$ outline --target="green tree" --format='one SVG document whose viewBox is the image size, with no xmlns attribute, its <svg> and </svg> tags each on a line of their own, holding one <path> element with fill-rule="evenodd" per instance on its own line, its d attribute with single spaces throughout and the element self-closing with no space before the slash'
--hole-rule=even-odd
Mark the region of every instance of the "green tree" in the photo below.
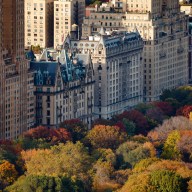
<svg viewBox="0 0 192 192">
<path fill-rule="evenodd" d="M 149 148 L 145 147 L 141 144 L 136 142 L 126 142 L 119 146 L 120 147 L 116 150 L 117 158 L 117 163 L 118 167 L 125 168 L 129 167 L 133 167 L 136 163 L 143 159 L 150 157 L 151 157 L 151 153 Z"/>
<path fill-rule="evenodd" d="M 182 178 L 181 176 L 177 174 L 172 171 L 164 170 L 159 170 L 152 172 L 150 175 L 150 179 L 151 185 L 155 186 L 158 192 L 186 192 L 187 190 L 187 180 Z"/>
<path fill-rule="evenodd" d="M 18 179 L 12 186 L 6 188 L 6 192 L 50 192 L 58 192 L 62 191 L 67 192 L 84 192 L 84 190 L 83 183 L 80 181 L 73 181 L 69 178 L 65 177 L 58 177 L 44 176 L 34 175 L 31 175 L 27 176 L 23 176 Z"/>
<path fill-rule="evenodd" d="M 134 122 L 133 124 L 133 122 L 128 120 L 129 119 L 124 118 L 123 121 L 124 127 L 125 125 L 126 132 L 129 136 L 133 136 L 134 135 L 136 130 L 136 126 Z"/>
<path fill-rule="evenodd" d="M 180 137 L 180 133 L 178 131 L 175 131 L 171 132 L 168 136 L 167 140 L 166 140 L 164 145 L 163 148 L 162 157 L 166 159 L 179 160 L 181 157 L 181 155 L 177 145 L 178 141 L 179 143 Z"/>
</svg>

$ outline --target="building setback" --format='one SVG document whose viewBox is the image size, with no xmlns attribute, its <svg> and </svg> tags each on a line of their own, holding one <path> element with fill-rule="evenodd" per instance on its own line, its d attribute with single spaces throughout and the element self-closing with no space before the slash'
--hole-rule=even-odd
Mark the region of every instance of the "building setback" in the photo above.
<svg viewBox="0 0 192 192">
<path fill-rule="evenodd" d="M 131 108 L 139 103 L 143 101 L 143 78 L 142 74 L 143 68 L 142 54 L 143 46 L 143 42 L 140 36 L 137 32 L 128 33 L 123 31 L 117 31 L 107 35 L 102 28 L 100 32 L 96 36 L 91 36 L 87 39 L 83 40 L 72 40 L 68 37 L 65 41 L 64 47 L 69 47 L 72 52 L 82 53 L 87 54 L 91 54 L 95 75 L 95 89 L 94 93 L 95 97 L 95 116 L 98 118 L 111 118 L 112 115 L 118 114 L 126 110 Z"/>
<path fill-rule="evenodd" d="M 92 63 L 89 54 L 79 54 L 73 55 L 71 59 L 68 56 L 68 55 L 63 48 L 59 54 L 55 51 L 45 50 L 44 51 L 39 61 L 31 61 L 30 66 L 32 70 L 35 70 L 34 80 L 36 91 L 35 89 L 36 101 L 36 113 L 37 125 L 42 125 L 57 128 L 61 122 L 65 120 L 77 118 L 90 125 L 93 119 L 94 103 L 94 75 Z"/>
<path fill-rule="evenodd" d="M 53 1 L 55 0 L 25 0 L 25 28 L 25 48 L 29 48 L 32 46 L 30 45 L 38 46 L 38 44 L 41 48 L 52 47 L 53 45 L 53 39 L 54 33 L 53 35 L 54 29 L 54 25 L 53 18 L 54 20 Z"/>
<path fill-rule="evenodd" d="M 0 101 L 0 139 L 7 139 L 16 138 L 31 127 L 34 126 L 35 121 L 34 112 L 35 114 L 34 107 L 33 84 L 33 72 L 29 70 L 28 63 L 25 59 L 24 48 L 24 4 L 23 0 L 0 0 L 0 94 L 1 92 Z"/>
</svg>

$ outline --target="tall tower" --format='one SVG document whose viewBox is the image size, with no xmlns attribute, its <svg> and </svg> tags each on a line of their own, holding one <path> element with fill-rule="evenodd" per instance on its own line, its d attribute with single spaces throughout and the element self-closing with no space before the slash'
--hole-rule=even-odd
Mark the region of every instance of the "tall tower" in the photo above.
<svg viewBox="0 0 192 192">
<path fill-rule="evenodd" d="M 28 81 L 30 76 L 32 76 L 32 73 L 28 72 L 28 63 L 25 59 L 24 48 L 24 0 L 0 0 L 0 110 L 0 139 L 7 139 L 16 138 L 26 130 L 29 128 L 28 123 L 29 118 L 28 109 L 28 86 L 30 85 Z M 34 113 L 34 108 L 30 111 Z"/>
</svg>

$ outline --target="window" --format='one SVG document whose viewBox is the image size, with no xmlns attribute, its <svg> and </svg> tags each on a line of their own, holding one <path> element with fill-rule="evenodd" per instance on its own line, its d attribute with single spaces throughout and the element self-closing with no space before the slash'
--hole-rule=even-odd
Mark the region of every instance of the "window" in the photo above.
<svg viewBox="0 0 192 192">
<path fill-rule="evenodd" d="M 47 125 L 50 125 L 50 118 L 47 118 Z"/>
</svg>

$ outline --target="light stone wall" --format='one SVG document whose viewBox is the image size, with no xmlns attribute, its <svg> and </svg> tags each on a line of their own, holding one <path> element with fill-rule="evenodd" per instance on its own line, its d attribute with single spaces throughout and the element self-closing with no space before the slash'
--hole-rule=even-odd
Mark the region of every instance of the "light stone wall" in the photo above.
<svg viewBox="0 0 192 192">
<path fill-rule="evenodd" d="M 31 45 L 38 46 L 38 45 L 42 48 L 50 47 L 53 46 L 53 28 L 54 30 L 53 24 L 54 26 L 53 19 L 53 4 L 54 0 L 25 0 L 25 47 L 29 49 Z"/>
<path fill-rule="evenodd" d="M 76 51 L 78 53 L 90 53 L 91 55 L 94 68 L 95 76 L 95 92 L 94 90 L 95 98 L 94 102 L 95 104 L 95 118 L 110 118 L 114 115 L 122 112 L 133 107 L 139 103 L 143 101 L 143 78 L 142 74 L 143 68 L 142 54 L 143 46 L 143 42 L 140 36 L 136 33 L 132 33 L 130 34 L 126 34 L 126 36 L 118 35 L 107 36 L 106 34 L 94 36 L 89 39 L 77 41 L 71 41 L 70 43 L 72 51 Z M 125 40 L 130 37 L 131 38 L 136 38 L 133 40 Z"/>
<path fill-rule="evenodd" d="M 148 101 L 158 100 L 163 90 L 167 89 L 171 89 L 178 86 L 183 85 L 188 83 L 189 78 L 188 70 L 189 72 L 188 63 L 188 52 L 189 48 L 188 43 L 188 17 L 184 13 L 180 13 L 179 6 L 179 1 L 175 0 L 128 0 L 124 2 L 126 5 L 126 12 L 118 14 L 122 16 L 119 22 L 122 22 L 120 29 L 123 27 L 129 32 L 137 30 L 144 40 L 144 49 L 143 58 L 144 66 L 143 70 L 144 84 L 144 90 L 145 100 Z M 89 36 L 102 27 L 100 24 L 106 22 L 106 18 L 102 18 L 103 12 L 94 12 L 90 14 L 99 18 L 100 23 L 93 17 L 85 18 L 83 26 L 83 37 Z M 104 26 L 107 30 L 116 27 L 112 21 L 112 27 Z M 84 28 L 88 29 L 86 34 Z M 112 13 L 108 14 L 112 16 Z"/>
<path fill-rule="evenodd" d="M 83 18 L 85 15 L 85 0 L 56 0 L 58 1 L 54 1 L 54 45 L 55 49 L 58 45 L 62 45 L 64 41 L 68 34 L 71 34 L 75 27 L 71 27 L 74 25 L 78 25 L 77 26 L 75 30 L 78 30 L 74 32 L 78 33 L 80 33 L 75 35 L 80 36 L 81 34 L 81 27 L 83 22 Z"/>
</svg>

